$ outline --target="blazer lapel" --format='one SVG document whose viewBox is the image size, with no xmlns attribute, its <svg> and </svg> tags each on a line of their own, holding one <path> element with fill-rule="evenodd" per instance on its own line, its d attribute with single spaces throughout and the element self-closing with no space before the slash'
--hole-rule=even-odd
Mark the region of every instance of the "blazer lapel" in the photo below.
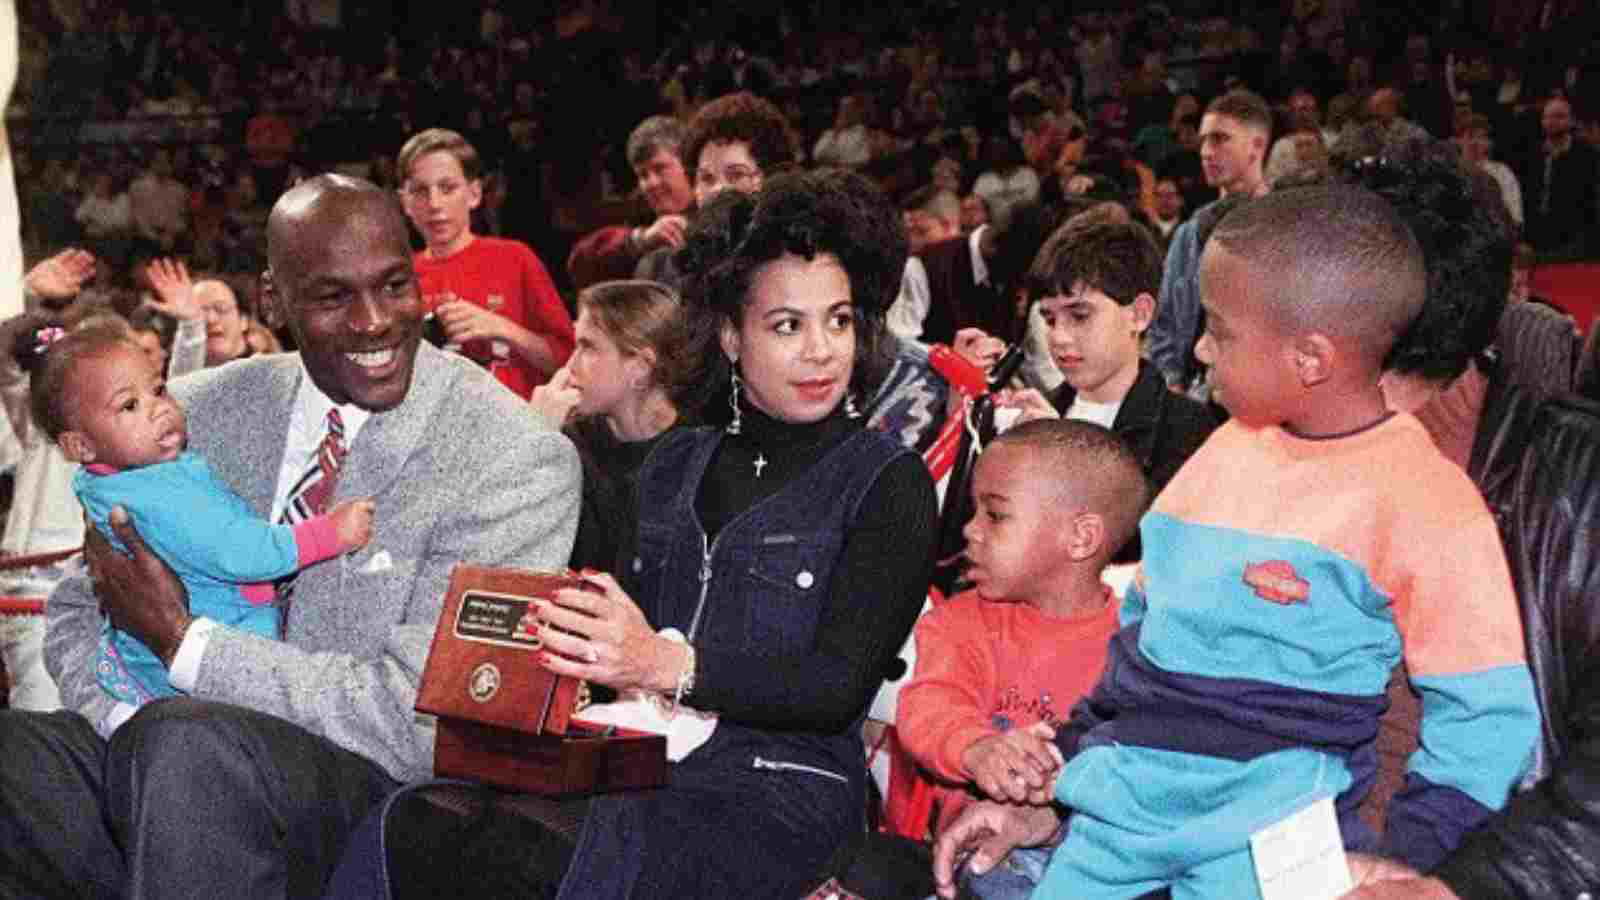
<svg viewBox="0 0 1600 900">
<path fill-rule="evenodd" d="M 447 364 L 440 357 L 442 353 L 423 341 L 418 348 L 410 387 L 404 400 L 394 409 L 374 414 L 360 430 L 345 463 L 336 492 L 337 498 L 378 496 L 399 477 L 406 462 L 424 439 L 447 391 Z"/>
</svg>

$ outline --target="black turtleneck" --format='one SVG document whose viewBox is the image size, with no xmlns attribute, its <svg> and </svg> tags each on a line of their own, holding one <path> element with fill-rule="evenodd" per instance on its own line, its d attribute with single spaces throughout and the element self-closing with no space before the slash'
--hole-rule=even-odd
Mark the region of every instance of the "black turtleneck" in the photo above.
<svg viewBox="0 0 1600 900">
<path fill-rule="evenodd" d="M 697 647 L 697 672 L 692 704 L 753 725 L 834 732 L 848 727 L 870 701 L 922 608 L 932 567 L 938 506 L 929 474 L 920 458 L 908 453 L 886 466 L 866 495 L 849 529 L 811 652 L 789 656 L 753 654 L 713 647 Z M 709 540 L 737 515 L 776 492 L 862 426 L 839 411 L 817 423 L 795 425 L 775 420 L 745 405 L 741 434 L 727 436 L 714 456 L 696 497 L 696 510 Z M 757 477 L 756 459 L 766 460 Z"/>
</svg>

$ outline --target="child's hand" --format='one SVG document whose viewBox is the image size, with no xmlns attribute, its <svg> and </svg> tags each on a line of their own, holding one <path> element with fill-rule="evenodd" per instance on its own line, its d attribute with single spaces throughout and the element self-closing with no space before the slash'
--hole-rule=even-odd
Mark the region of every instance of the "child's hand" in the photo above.
<svg viewBox="0 0 1600 900">
<path fill-rule="evenodd" d="M 345 500 L 328 513 L 334 524 L 340 547 L 346 552 L 364 547 L 370 540 L 372 535 L 372 521 L 376 505 L 369 499 Z"/>
<path fill-rule="evenodd" d="M 567 367 L 563 366 L 554 373 L 546 384 L 535 387 L 529 401 L 531 408 L 542 418 L 554 428 L 559 429 L 565 425 L 581 398 L 581 391 L 571 385 L 570 373 Z"/>
<path fill-rule="evenodd" d="M 1006 352 L 1007 346 L 1005 342 L 975 327 L 968 327 L 958 330 L 951 344 L 953 351 L 973 365 L 987 372 Z"/>
<path fill-rule="evenodd" d="M 1012 408 L 1020 411 L 1012 427 L 1026 422 L 1043 419 L 1057 419 L 1061 416 L 1047 398 L 1037 390 L 1032 388 L 1023 389 L 1002 389 L 993 396 L 996 408 Z"/>
<path fill-rule="evenodd" d="M 981 792 L 992 799 L 1003 802 L 1036 804 L 1048 801 L 1053 791 L 1054 777 L 1064 763 L 1059 750 L 1053 743 L 1054 731 L 1048 724 L 1041 722 L 1027 728 L 981 738 L 969 745 L 962 755 L 963 766 L 968 776 Z"/>
<path fill-rule="evenodd" d="M 149 303 L 162 313 L 175 319 L 188 320 L 203 318 L 205 314 L 193 295 L 193 282 L 185 264 L 180 260 L 158 258 L 151 261 L 146 270 L 146 277 L 155 293 Z"/>
</svg>

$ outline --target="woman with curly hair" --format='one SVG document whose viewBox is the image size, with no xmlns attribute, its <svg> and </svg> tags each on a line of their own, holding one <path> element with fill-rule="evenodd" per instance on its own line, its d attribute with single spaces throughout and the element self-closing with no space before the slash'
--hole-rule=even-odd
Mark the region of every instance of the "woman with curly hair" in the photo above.
<svg viewBox="0 0 1600 900">
<path fill-rule="evenodd" d="M 858 733 L 870 700 L 921 608 L 932 564 L 936 510 L 934 489 L 920 458 L 862 422 L 863 404 L 885 367 L 885 310 L 894 295 L 906 249 L 896 211 L 863 177 L 841 172 L 775 175 L 754 196 L 728 191 L 704 209 L 682 253 L 691 357 L 697 360 L 719 423 L 667 433 L 640 470 L 637 523 L 623 543 L 621 572 L 589 577 L 599 591 L 561 591 L 541 612 L 548 670 L 628 694 L 652 695 L 668 710 L 669 780 L 663 789 L 555 801 L 446 784 L 413 789 L 391 802 L 381 835 L 388 871 L 372 878 L 400 897 L 798 897 L 807 891 L 837 848 L 864 832 L 867 774 Z M 361 895 L 350 887 L 353 864 L 336 883 L 341 896 Z"/>
<path fill-rule="evenodd" d="M 688 123 L 682 147 L 682 161 L 692 183 L 696 208 L 704 209 L 718 193 L 728 189 L 747 194 L 760 190 L 766 178 L 795 165 L 799 149 L 798 138 L 782 112 L 770 102 L 745 91 L 720 97 L 704 105 Z M 635 271 L 636 278 L 657 281 L 681 290 L 685 276 L 677 264 L 673 248 L 662 248 L 643 257 Z"/>
</svg>

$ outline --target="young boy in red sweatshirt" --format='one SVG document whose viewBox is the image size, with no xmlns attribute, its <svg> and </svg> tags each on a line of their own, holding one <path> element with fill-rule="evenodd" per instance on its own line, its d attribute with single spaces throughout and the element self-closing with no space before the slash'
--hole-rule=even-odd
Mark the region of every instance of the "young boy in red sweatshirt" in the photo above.
<svg viewBox="0 0 1600 900">
<path fill-rule="evenodd" d="M 972 488 L 976 511 L 964 530 L 973 588 L 930 610 L 916 626 L 917 660 L 914 676 L 900 694 L 896 726 L 901 744 L 942 786 L 938 792 L 939 822 L 947 822 L 976 794 L 1011 802 L 1048 802 L 1046 791 L 1062 761 L 1051 742 L 1054 727 L 1097 682 L 1118 620 L 1118 600 L 1100 578 L 1108 561 L 1132 536 L 1149 498 L 1148 483 L 1133 452 L 1113 432 L 1089 422 L 1050 419 L 1026 422 L 997 437 L 977 460 Z"/>
<path fill-rule="evenodd" d="M 397 170 L 403 180 L 400 191 L 405 212 L 427 245 L 414 258 L 417 278 L 428 310 L 441 324 L 448 340 L 525 400 L 568 360 L 576 344 L 573 321 L 543 264 L 527 245 L 513 240 L 474 234 L 470 215 L 483 201 L 482 163 L 474 147 L 456 132 L 432 127 L 411 137 L 398 154 Z"/>
</svg>

